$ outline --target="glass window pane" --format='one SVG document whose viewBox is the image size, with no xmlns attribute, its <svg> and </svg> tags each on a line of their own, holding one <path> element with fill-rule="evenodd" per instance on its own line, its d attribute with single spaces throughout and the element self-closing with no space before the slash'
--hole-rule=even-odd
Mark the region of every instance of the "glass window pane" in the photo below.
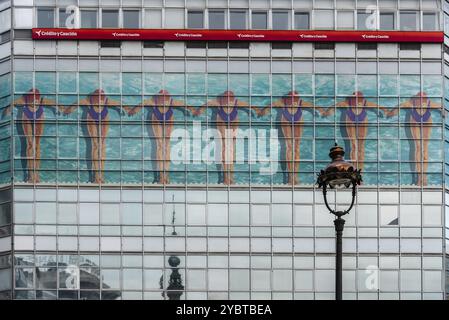
<svg viewBox="0 0 449 320">
<path fill-rule="evenodd" d="M 56 289 L 57 285 L 57 270 L 56 266 L 51 266 L 53 267 L 44 267 L 36 268 L 36 284 L 38 289 Z"/>
<path fill-rule="evenodd" d="M 334 11 L 332 10 L 316 10 L 315 13 L 315 18 L 314 22 L 315 26 L 313 26 L 317 29 L 328 29 L 326 30 L 334 29 Z"/>
<path fill-rule="evenodd" d="M 14 206 L 14 222 L 18 224 L 22 223 L 26 224 L 27 223 L 33 223 L 33 204 L 31 203 L 16 203 Z"/>
<path fill-rule="evenodd" d="M 102 10 L 102 27 L 105 28 L 118 28 L 118 10 Z"/>
<path fill-rule="evenodd" d="M 200 29 L 204 28 L 204 13 L 201 11 L 189 11 L 188 14 L 188 28 L 195 29 Z"/>
<path fill-rule="evenodd" d="M 296 12 L 295 15 L 295 29 L 301 30 L 305 30 L 310 29 L 310 20 L 309 13 L 307 12 Z"/>
<path fill-rule="evenodd" d="M 44 28 L 53 28 L 54 26 L 54 14 L 55 14 L 53 9 L 38 9 L 37 12 L 37 27 Z"/>
<path fill-rule="evenodd" d="M 123 12 L 123 28 L 135 29 L 140 28 L 140 11 L 138 10 L 126 10 L 124 11 Z"/>
<path fill-rule="evenodd" d="M 16 288 L 33 288 L 34 286 L 33 276 L 34 274 L 34 268 L 16 268 L 15 275 L 15 284 Z"/>
<path fill-rule="evenodd" d="M 370 29 L 368 23 L 367 23 L 369 20 L 370 14 L 365 12 L 366 11 L 360 11 L 362 12 L 357 12 L 357 29 L 360 30 L 365 30 Z"/>
<path fill-rule="evenodd" d="M 223 11 L 209 11 L 209 29 L 225 29 L 225 12 Z"/>
<path fill-rule="evenodd" d="M 352 11 L 339 11 L 341 12 L 337 12 L 337 25 L 338 29 L 353 29 L 354 27 L 354 15 Z"/>
<path fill-rule="evenodd" d="M 66 23 L 73 23 L 73 20 L 71 19 L 70 18 L 68 22 L 67 19 L 71 14 L 70 13 L 66 13 L 66 9 L 65 8 L 63 9 L 59 9 L 59 27 L 62 28 L 67 28 L 69 25 Z"/>
<path fill-rule="evenodd" d="M 103 279 L 102 288 L 105 289 L 120 289 L 120 270 L 111 270 L 105 269 L 103 270 L 102 271 L 102 281 Z"/>
<path fill-rule="evenodd" d="M 144 24 L 145 28 L 151 28 L 158 29 L 162 27 L 162 11 L 160 10 L 147 9 L 145 12 Z"/>
<path fill-rule="evenodd" d="M 122 204 L 122 219 L 123 219 L 122 223 L 126 225 L 141 225 L 142 223 L 142 204 L 136 203 L 126 203 Z"/>
<path fill-rule="evenodd" d="M 97 28 L 97 11 L 95 10 L 81 10 L 81 28 Z"/>
<path fill-rule="evenodd" d="M 141 290 L 142 288 L 142 270 L 140 269 L 124 269 L 123 272 L 123 289 L 137 290 Z"/>
<path fill-rule="evenodd" d="M 437 30 L 438 28 L 438 15 L 435 13 L 423 13 L 423 30 L 428 31 Z"/>
<path fill-rule="evenodd" d="M 418 29 L 418 20 L 418 16 L 417 12 L 400 12 L 400 30 L 409 31 L 413 31 Z"/>
<path fill-rule="evenodd" d="M 255 29 L 266 29 L 268 28 L 267 13 L 268 12 L 253 12 L 252 15 L 252 28 Z"/>
<path fill-rule="evenodd" d="M 247 28 L 246 23 L 246 11 L 230 11 L 230 29 L 243 30 Z"/>
<path fill-rule="evenodd" d="M 379 26 L 380 30 L 394 30 L 395 28 L 395 16 L 393 12 L 389 13 L 380 13 L 380 19 Z"/>
<path fill-rule="evenodd" d="M 288 30 L 289 28 L 289 12 L 273 12 L 272 15 L 272 19 L 273 27 L 272 25 L 273 30 Z"/>
<path fill-rule="evenodd" d="M 56 222 L 56 203 L 36 203 L 36 223 L 45 224 L 55 224 Z"/>
</svg>

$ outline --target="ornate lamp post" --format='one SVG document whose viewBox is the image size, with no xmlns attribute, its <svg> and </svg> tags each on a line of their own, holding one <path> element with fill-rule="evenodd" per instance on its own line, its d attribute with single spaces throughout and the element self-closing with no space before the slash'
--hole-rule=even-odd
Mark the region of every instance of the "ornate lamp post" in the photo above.
<svg viewBox="0 0 449 320">
<path fill-rule="evenodd" d="M 349 213 L 353 206 L 355 201 L 357 185 L 360 185 L 362 181 L 361 170 L 357 170 L 352 164 L 344 160 L 344 149 L 336 144 L 330 150 L 329 155 L 332 161 L 327 167 L 318 174 L 317 184 L 319 188 L 322 188 L 325 205 L 332 214 L 336 216 L 334 222 L 336 234 L 336 300 L 342 300 L 342 238 L 345 220 L 341 217 Z M 352 200 L 348 209 L 343 211 L 334 210 L 329 206 L 327 198 L 327 188 L 348 189 L 352 187 Z"/>
</svg>

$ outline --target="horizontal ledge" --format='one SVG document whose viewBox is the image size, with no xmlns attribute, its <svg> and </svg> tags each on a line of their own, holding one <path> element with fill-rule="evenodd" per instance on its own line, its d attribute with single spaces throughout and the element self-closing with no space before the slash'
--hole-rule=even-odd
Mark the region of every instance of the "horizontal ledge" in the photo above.
<svg viewBox="0 0 449 320">
<path fill-rule="evenodd" d="M 91 40 L 95 41 L 102 40 L 133 41 L 234 41 L 257 42 L 397 42 L 443 43 L 444 39 L 444 33 L 440 31 L 325 31 L 311 30 L 303 31 L 253 30 L 199 30 L 177 29 L 73 29 L 51 28 L 32 28 L 32 39 L 37 40 Z"/>
</svg>

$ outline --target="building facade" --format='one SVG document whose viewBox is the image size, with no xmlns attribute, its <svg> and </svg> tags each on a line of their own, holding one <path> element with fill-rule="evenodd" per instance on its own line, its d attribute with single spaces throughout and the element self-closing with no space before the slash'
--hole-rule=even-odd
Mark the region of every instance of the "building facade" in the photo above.
<svg viewBox="0 0 449 320">
<path fill-rule="evenodd" d="M 354 208 L 348 216 L 343 238 L 343 299 L 445 299 L 447 289 L 445 207 L 449 159 L 448 148 L 446 38 L 449 3 L 435 0 L 13 0 L 0 3 L 0 299 L 334 299 L 335 246 L 333 218 L 326 209 L 321 191 L 315 185 L 317 173 L 330 162 L 328 154 L 335 141 L 346 148 L 346 159 L 362 170 L 364 184 L 359 188 Z M 332 204 L 348 205 L 351 193 L 341 191 L 330 194 Z"/>
</svg>

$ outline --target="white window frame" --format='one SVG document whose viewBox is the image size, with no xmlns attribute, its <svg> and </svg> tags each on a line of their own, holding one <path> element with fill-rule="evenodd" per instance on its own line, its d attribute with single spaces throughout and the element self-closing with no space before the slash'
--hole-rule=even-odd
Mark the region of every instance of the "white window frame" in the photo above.
<svg viewBox="0 0 449 320">
<path fill-rule="evenodd" d="M 312 28 L 312 15 L 313 17 L 312 11 L 300 10 L 292 10 L 293 14 L 292 25 L 292 30 L 303 30 L 301 29 L 296 29 L 296 14 L 299 13 L 307 13 L 309 18 L 308 24 L 308 29 L 305 30 L 311 30 Z"/>
<path fill-rule="evenodd" d="M 398 30 L 399 28 L 398 20 L 399 20 L 398 16 L 397 11 L 389 10 L 382 10 L 378 12 L 378 24 L 377 29 L 380 30 L 380 17 L 381 13 L 389 14 L 393 14 L 394 19 L 393 28 L 392 30 Z M 389 30 L 384 30 L 387 31 Z"/>
<path fill-rule="evenodd" d="M 426 10 L 420 12 L 421 19 L 420 20 L 420 30 L 425 31 L 436 31 L 440 30 L 440 17 L 439 12 L 435 11 Z M 424 30 L 424 14 L 434 14 L 436 18 L 438 21 L 435 22 L 436 26 L 436 29 L 434 30 Z"/>
<path fill-rule="evenodd" d="M 250 19 L 249 14 L 250 10 L 247 8 L 230 8 L 228 11 L 227 9 L 228 13 L 226 18 L 227 22 L 227 29 L 230 30 L 237 30 L 235 29 L 231 29 L 231 13 L 232 11 L 239 12 L 245 12 L 245 30 L 251 29 L 250 26 Z"/>
<path fill-rule="evenodd" d="M 118 12 L 118 21 L 117 28 L 122 28 L 122 25 L 121 12 L 120 8 L 113 7 L 107 8 L 100 8 L 99 21 L 99 25 L 101 29 L 106 28 L 104 27 L 103 26 L 103 11 L 113 11 L 117 10 Z M 112 27 L 108 27 L 109 30 Z"/>
<path fill-rule="evenodd" d="M 271 16 L 270 11 L 272 10 L 266 9 L 253 9 L 249 10 L 249 30 L 271 30 L 271 20 L 270 18 Z M 267 28 L 265 29 L 257 29 L 253 28 L 253 21 L 252 16 L 253 18 L 253 13 L 266 13 L 267 19 Z"/>
<path fill-rule="evenodd" d="M 328 30 L 335 30 L 336 26 L 336 10 L 334 9 L 314 9 L 311 11 L 313 18 L 310 19 L 310 30 L 326 30 L 328 29 L 318 28 L 316 27 L 315 14 L 315 12 L 324 11 L 332 11 L 333 13 L 333 28 Z"/>
<path fill-rule="evenodd" d="M 340 10 L 335 10 L 335 20 L 336 18 L 335 29 L 340 31 L 338 24 L 338 13 L 341 12 L 352 12 L 353 14 L 353 27 L 351 28 L 345 28 L 340 30 L 354 30 L 355 30 L 357 26 L 357 17 L 356 12 L 355 10 L 347 9 L 338 9 Z"/>
<path fill-rule="evenodd" d="M 36 7 L 34 19 L 35 19 L 35 26 L 38 27 L 38 12 L 40 9 L 47 10 L 53 10 L 53 28 L 56 28 L 60 21 L 56 21 L 56 17 L 57 15 L 60 16 L 54 11 L 60 11 L 58 10 L 54 10 L 57 8 L 53 7 L 43 6 L 38 6 L 40 7 Z M 58 24 L 57 24 L 56 22 L 58 22 Z"/>
<path fill-rule="evenodd" d="M 278 31 L 287 30 L 291 30 L 292 28 L 292 19 L 291 21 L 292 11 L 294 10 L 284 9 L 274 9 L 269 11 L 271 11 L 271 28 L 274 30 L 280 30 Z M 274 29 L 274 25 L 273 14 L 276 13 L 287 13 L 288 20 L 287 23 L 287 28 L 285 29 Z"/>
<path fill-rule="evenodd" d="M 210 29 L 210 24 L 209 15 L 211 11 L 213 12 L 215 11 L 224 12 L 224 28 L 222 29 L 212 29 L 215 30 L 227 30 L 229 25 L 228 22 L 228 10 L 220 8 L 208 8 L 208 9 L 204 11 L 207 11 L 207 13 L 205 13 L 206 17 L 206 23 L 205 25 L 206 29 Z"/>
<path fill-rule="evenodd" d="M 119 28 L 125 28 L 124 25 L 124 12 L 127 11 L 137 11 L 139 12 L 138 16 L 139 18 L 138 25 L 138 29 L 142 28 L 143 27 L 142 18 L 142 14 L 143 10 L 140 8 L 129 8 L 123 9 L 122 7 L 119 12 Z"/>
<path fill-rule="evenodd" d="M 203 27 L 201 28 L 192 28 L 195 30 L 203 30 L 207 28 L 206 21 L 208 24 L 208 18 L 207 9 L 202 9 L 198 8 L 198 9 L 191 8 L 187 8 L 185 11 L 185 28 L 188 29 L 193 29 L 188 26 L 189 22 L 188 20 L 189 16 L 189 12 L 202 12 L 203 14 Z"/>
<path fill-rule="evenodd" d="M 101 28 L 99 27 L 101 24 L 101 16 L 99 8 L 80 8 L 80 28 L 84 28 L 82 26 L 82 11 L 91 11 L 96 12 L 96 19 L 97 25 L 96 23 L 96 28 Z"/>
<path fill-rule="evenodd" d="M 398 16 L 398 30 L 403 31 L 419 31 L 423 29 L 421 27 L 422 23 L 421 15 L 420 11 L 416 10 L 400 10 Z M 401 27 L 401 13 L 415 13 L 416 20 L 417 18 L 416 25 L 417 26 L 416 30 L 402 30 Z"/>
</svg>

